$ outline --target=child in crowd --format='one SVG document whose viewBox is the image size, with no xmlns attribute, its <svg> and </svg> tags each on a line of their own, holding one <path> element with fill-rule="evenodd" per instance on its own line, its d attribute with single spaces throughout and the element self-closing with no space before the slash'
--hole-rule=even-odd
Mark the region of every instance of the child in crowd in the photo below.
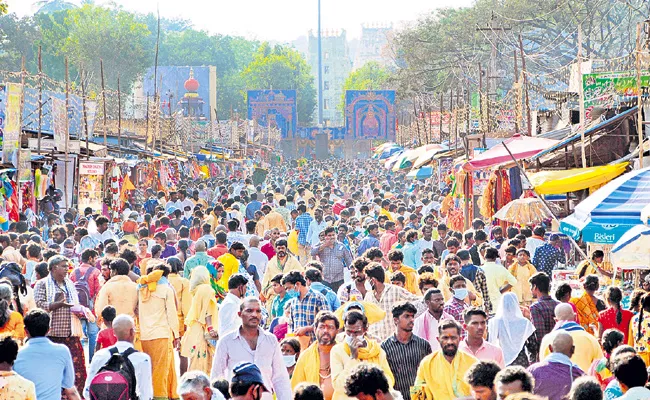
<svg viewBox="0 0 650 400">
<path fill-rule="evenodd" d="M 101 314 L 104 324 L 106 328 L 101 330 L 98 334 L 97 338 L 96 349 L 95 351 L 112 346 L 118 341 L 115 335 L 112 327 L 112 323 L 116 316 L 116 311 L 114 307 L 108 305 L 102 310 Z"/>
</svg>

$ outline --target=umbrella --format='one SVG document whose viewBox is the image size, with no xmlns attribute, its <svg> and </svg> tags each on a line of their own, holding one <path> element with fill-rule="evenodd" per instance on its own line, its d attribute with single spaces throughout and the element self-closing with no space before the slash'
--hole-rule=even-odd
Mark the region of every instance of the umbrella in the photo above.
<svg viewBox="0 0 650 400">
<path fill-rule="evenodd" d="M 511 222 L 515 224 L 522 225 L 530 224 L 542 221 L 553 217 L 551 216 L 546 209 L 543 202 L 538 198 L 520 198 L 512 201 L 500 209 L 493 217 L 505 221 Z"/>
<path fill-rule="evenodd" d="M 560 230 L 574 237 L 583 235 L 583 240 L 588 241 L 583 232 L 591 226 L 613 227 L 617 228 L 616 236 L 611 230 L 609 237 L 603 237 L 605 232 L 594 238 L 596 243 L 615 243 L 625 232 L 634 226 L 642 223 L 647 224 L 649 215 L 644 210 L 650 202 L 650 168 L 632 171 L 613 180 L 602 187 L 575 207 L 575 212 L 563 220 L 560 226 Z M 640 217 L 644 214 L 644 220 Z"/>
<path fill-rule="evenodd" d="M 388 158 L 384 163 L 385 168 L 390 170 L 394 164 L 395 163 L 397 162 L 400 156 L 400 153 L 399 153 L 389 157 Z"/>
<path fill-rule="evenodd" d="M 403 147 L 388 147 L 380 153 L 379 153 L 378 157 L 381 161 L 381 159 L 386 159 L 393 155 L 403 151 Z"/>
<path fill-rule="evenodd" d="M 612 249 L 612 262 L 618 268 L 628 269 L 637 268 L 645 268 L 650 267 L 650 233 L 650 227 L 643 225 L 637 225 L 626 232 L 616 243 Z"/>
<path fill-rule="evenodd" d="M 443 151 L 447 151 L 448 147 L 444 145 L 439 144 L 429 145 L 433 147 L 421 152 L 419 156 L 412 166 L 415 168 L 419 168 L 431 161 L 436 154 Z"/>
<path fill-rule="evenodd" d="M 538 137 L 530 137 L 517 134 L 496 145 L 475 157 L 464 165 L 464 170 L 471 170 L 487 168 L 493 166 L 512 161 L 512 158 L 504 146 L 504 142 L 516 160 L 524 159 L 533 156 L 542 151 L 558 143 L 557 140 L 546 139 Z"/>
<path fill-rule="evenodd" d="M 415 150 L 407 150 L 398 157 L 396 162 L 397 163 L 393 164 L 392 171 L 395 172 L 399 171 L 400 169 L 404 169 L 409 168 L 413 166 L 413 162 L 417 159 L 418 155 Z"/>
<path fill-rule="evenodd" d="M 418 169 L 414 169 L 410 171 L 407 175 L 407 177 L 413 178 L 419 180 L 423 180 L 429 178 L 433 175 L 433 167 L 429 166 L 425 166 Z"/>
<path fill-rule="evenodd" d="M 374 152 L 378 154 L 391 147 L 402 147 L 397 144 L 393 142 L 387 142 L 380 145 L 374 149 Z"/>
</svg>

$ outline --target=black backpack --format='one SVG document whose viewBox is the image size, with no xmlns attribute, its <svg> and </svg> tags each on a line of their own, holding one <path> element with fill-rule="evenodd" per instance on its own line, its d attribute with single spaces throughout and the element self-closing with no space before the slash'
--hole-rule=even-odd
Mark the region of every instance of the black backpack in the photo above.
<svg viewBox="0 0 650 400">
<path fill-rule="evenodd" d="M 116 346 L 109 349 L 111 357 L 92 380 L 89 387 L 90 400 L 137 400 L 136 389 L 137 381 L 134 367 L 128 357 L 138 351 L 131 347 L 120 354 Z"/>
</svg>

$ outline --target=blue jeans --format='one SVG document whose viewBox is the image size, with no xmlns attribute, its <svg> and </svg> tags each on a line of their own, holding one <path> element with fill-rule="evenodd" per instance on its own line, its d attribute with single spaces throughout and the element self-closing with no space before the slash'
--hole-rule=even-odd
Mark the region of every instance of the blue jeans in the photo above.
<svg viewBox="0 0 650 400">
<path fill-rule="evenodd" d="M 88 353 L 89 361 L 87 362 L 93 361 L 92 360 L 96 346 L 96 342 L 99 329 L 95 322 L 90 322 L 85 319 L 81 319 L 82 326 L 84 334 L 88 337 Z"/>
</svg>

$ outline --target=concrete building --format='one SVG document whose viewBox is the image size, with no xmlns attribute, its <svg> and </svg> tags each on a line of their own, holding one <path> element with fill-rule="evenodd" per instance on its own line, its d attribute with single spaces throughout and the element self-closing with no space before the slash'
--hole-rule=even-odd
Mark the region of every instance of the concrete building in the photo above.
<svg viewBox="0 0 650 400">
<path fill-rule="evenodd" d="M 345 30 L 339 31 L 333 31 L 327 30 L 322 32 L 323 89 L 323 122 L 325 126 L 341 126 L 345 124 L 340 105 L 343 101 L 343 86 L 352 69 L 352 62 L 348 46 Z M 316 82 L 318 82 L 318 42 L 317 35 L 310 31 L 308 37 L 308 47 L 307 60 L 310 66 Z M 314 121 L 318 121 L 318 108 L 315 111 Z"/>
<path fill-rule="evenodd" d="M 392 59 L 389 47 L 391 41 L 394 33 L 392 24 L 363 24 L 362 31 L 360 42 L 359 42 L 353 66 L 355 70 L 361 67 L 369 61 L 375 61 L 384 66 L 389 67 L 392 65 Z"/>
</svg>

